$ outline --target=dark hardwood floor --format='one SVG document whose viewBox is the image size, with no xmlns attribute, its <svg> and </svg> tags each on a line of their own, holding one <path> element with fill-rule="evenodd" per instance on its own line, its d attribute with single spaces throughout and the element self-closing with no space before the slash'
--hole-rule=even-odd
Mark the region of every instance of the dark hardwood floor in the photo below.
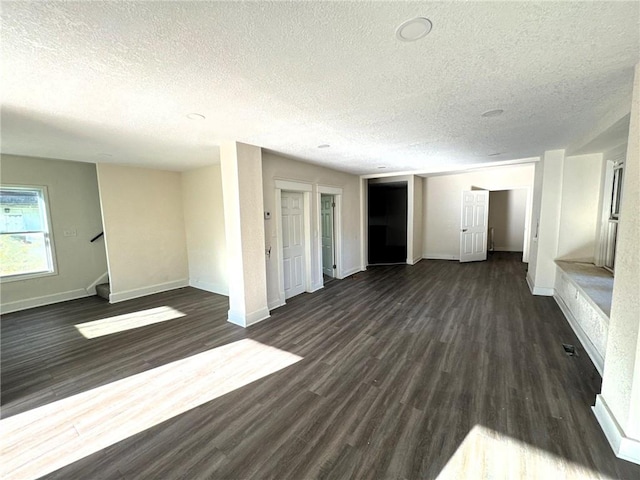
<svg viewBox="0 0 640 480">
<path fill-rule="evenodd" d="M 464 478 L 640 478 L 640 467 L 615 458 L 590 409 L 601 386 L 599 376 L 552 298 L 531 296 L 525 281 L 525 267 L 516 254 L 496 253 L 486 262 L 468 264 L 446 261 L 423 261 L 414 266 L 381 266 L 329 284 L 317 293 L 300 295 L 272 313 L 271 318 L 246 330 L 226 322 L 227 298 L 187 288 L 113 305 L 94 297 L 6 315 L 2 319 L 2 416 L 3 420 L 119 380 L 247 338 L 302 357 L 299 362 L 174 417 L 49 474 L 47 478 L 74 479 L 286 479 L 329 478 L 406 479 Z M 88 340 L 78 333 L 75 324 L 166 305 L 187 314 L 182 318 Z M 566 355 L 562 343 L 577 345 L 577 356 Z M 152 410 L 156 398 L 144 399 Z"/>
</svg>

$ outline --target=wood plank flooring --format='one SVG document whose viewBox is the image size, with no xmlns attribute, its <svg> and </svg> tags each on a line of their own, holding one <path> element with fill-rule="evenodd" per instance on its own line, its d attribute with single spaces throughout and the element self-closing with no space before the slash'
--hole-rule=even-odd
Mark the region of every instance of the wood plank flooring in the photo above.
<svg viewBox="0 0 640 480">
<path fill-rule="evenodd" d="M 590 409 L 600 388 L 600 378 L 552 298 L 532 297 L 524 281 L 525 267 L 514 254 L 494 253 L 489 261 L 471 264 L 443 261 L 423 261 L 416 265 L 375 267 L 344 280 L 332 282 L 319 292 L 300 295 L 272 313 L 272 318 L 245 330 L 226 322 L 227 298 L 188 288 L 113 305 L 89 298 L 2 316 L 2 422 L 19 419 L 42 407 L 52 409 L 66 401 L 82 405 L 85 396 L 140 378 L 231 348 L 234 342 L 249 341 L 301 358 L 260 379 L 236 388 L 103 448 L 45 476 L 63 479 L 280 479 L 335 478 L 405 479 L 466 478 L 605 478 L 638 480 L 640 467 L 615 458 Z M 183 312 L 183 317 L 91 339 L 84 338 L 73 325 L 164 306 Z M 174 400 L 171 387 L 159 392 L 149 381 L 147 394 L 135 398 L 140 412 Z M 208 392 L 206 380 L 220 386 L 214 371 L 224 366 L 205 368 L 201 377 L 182 376 L 187 392 Z M 103 397 L 104 402 L 94 402 L 88 411 L 117 408 L 117 397 Z M 579 355 L 567 357 L 561 343 L 576 344 Z M 232 360 L 222 363 L 244 375 Z M 4 454 L 11 439 L 3 438 Z M 247 363 L 261 363 L 254 355 Z"/>
</svg>

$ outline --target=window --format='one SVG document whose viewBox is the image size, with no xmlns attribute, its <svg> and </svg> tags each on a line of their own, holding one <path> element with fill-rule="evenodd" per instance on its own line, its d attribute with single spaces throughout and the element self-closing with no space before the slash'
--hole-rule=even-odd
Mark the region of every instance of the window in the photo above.
<svg viewBox="0 0 640 480">
<path fill-rule="evenodd" d="M 20 186 L 0 186 L 0 276 L 2 280 L 23 279 L 28 277 L 54 273 L 55 269 L 50 235 L 46 201 L 46 187 Z"/>
<path fill-rule="evenodd" d="M 611 192 L 610 199 L 609 214 L 605 229 L 604 267 L 613 272 L 615 267 L 615 252 L 616 246 L 622 194 L 624 163 L 618 162 L 613 164 L 613 172 L 610 186 Z"/>
</svg>

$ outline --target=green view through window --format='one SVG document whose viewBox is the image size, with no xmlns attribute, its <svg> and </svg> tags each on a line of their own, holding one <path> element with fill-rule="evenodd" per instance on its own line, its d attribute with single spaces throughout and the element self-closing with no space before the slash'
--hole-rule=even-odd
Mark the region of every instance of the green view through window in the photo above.
<svg viewBox="0 0 640 480">
<path fill-rule="evenodd" d="M 18 279 L 28 275 L 46 274 L 54 272 L 54 267 L 46 206 L 46 193 L 44 187 L 1 186 L 0 191 L 0 276 L 3 280 L 13 278 Z"/>
</svg>

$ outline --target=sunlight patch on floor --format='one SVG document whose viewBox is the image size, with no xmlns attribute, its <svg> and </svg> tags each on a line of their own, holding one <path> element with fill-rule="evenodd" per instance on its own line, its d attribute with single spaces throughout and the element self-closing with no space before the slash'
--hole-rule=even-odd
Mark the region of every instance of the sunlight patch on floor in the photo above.
<svg viewBox="0 0 640 480">
<path fill-rule="evenodd" d="M 186 314 L 171 307 L 165 306 L 145 310 L 111 317 L 75 325 L 76 329 L 86 338 L 90 339 L 137 328 L 180 318 L 185 316 Z"/>
<path fill-rule="evenodd" d="M 52 472 L 196 407 L 294 364 L 303 358 L 296 355 L 249 339 L 244 339 L 177 361 L 153 369 L 8 418 L 0 421 L 2 444 L 0 448 L 0 478 L 35 479 Z"/>
<path fill-rule="evenodd" d="M 600 472 L 594 472 L 586 466 L 575 463 L 569 460 L 481 425 L 476 425 L 468 434 L 438 476 L 436 480 L 448 480 L 509 479 L 539 478 L 544 479 L 565 479 L 574 478 L 583 480 L 616 478 L 607 476 Z"/>
</svg>

